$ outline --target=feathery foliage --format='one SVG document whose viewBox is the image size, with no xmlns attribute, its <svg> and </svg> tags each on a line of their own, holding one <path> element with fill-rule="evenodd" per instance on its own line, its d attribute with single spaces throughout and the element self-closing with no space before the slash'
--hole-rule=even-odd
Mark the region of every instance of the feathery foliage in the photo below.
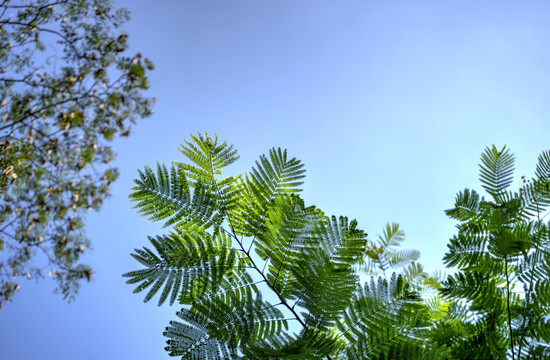
<svg viewBox="0 0 550 360">
<path fill-rule="evenodd" d="M 412 251 L 388 251 L 403 242 L 404 235 L 396 224 L 389 225 L 377 244 L 367 241 L 367 235 L 355 221 L 342 216 L 328 216 L 315 206 L 306 206 L 299 194 L 305 171 L 300 161 L 287 155 L 286 150 L 274 149 L 261 156 L 250 172 L 237 176 L 222 177 L 223 169 L 238 159 L 236 149 L 207 135 L 196 135 L 179 148 L 189 162 L 157 166 L 155 171 L 147 167 L 140 173 L 130 198 L 139 212 L 154 221 L 162 221 L 173 230 L 168 234 L 149 238 L 154 249 L 136 249 L 132 256 L 144 267 L 124 274 L 135 287 L 134 293 L 145 291 L 145 302 L 160 294 L 158 304 L 179 302 L 182 308 L 163 334 L 168 338 L 166 349 L 170 355 L 188 359 L 320 359 L 417 359 L 444 359 L 448 348 L 428 339 L 431 321 L 446 311 L 446 305 L 438 298 L 425 305 L 411 281 L 425 273 L 415 261 L 419 253 Z M 408 264 L 407 276 L 395 274 L 372 279 L 362 286 L 360 275 L 368 258 L 382 271 Z"/>
<path fill-rule="evenodd" d="M 452 302 L 447 314 L 436 323 L 432 334 L 436 343 L 449 345 L 453 359 L 541 359 L 550 357 L 550 249 L 549 224 L 543 221 L 550 201 L 550 152 L 544 151 L 539 158 L 534 179 L 528 180 L 522 176 L 523 185 L 517 193 L 507 190 L 513 181 L 514 157 L 505 147 L 500 150 L 493 146 L 485 149 L 481 157 L 480 178 L 482 186 L 490 197 L 489 201 L 474 190 L 465 189 L 457 195 L 454 208 L 446 211 L 448 216 L 458 221 L 458 234 L 451 239 L 444 260 L 447 266 L 456 267 L 458 271 L 446 279 L 440 290 L 441 295 Z"/>
</svg>

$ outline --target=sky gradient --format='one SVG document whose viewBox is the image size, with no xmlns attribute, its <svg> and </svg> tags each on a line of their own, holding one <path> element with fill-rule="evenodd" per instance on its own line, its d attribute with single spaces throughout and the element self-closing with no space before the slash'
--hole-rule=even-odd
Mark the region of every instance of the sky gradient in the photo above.
<svg viewBox="0 0 550 360">
<path fill-rule="evenodd" d="M 95 271 L 93 283 L 83 285 L 77 301 L 69 305 L 52 293 L 54 281 L 25 282 L 15 300 L 0 310 L 0 359 L 17 360 L 167 359 L 162 332 L 179 307 L 156 307 L 156 301 L 144 304 L 142 294 L 135 295 L 120 274 L 140 267 L 129 255 L 133 249 L 148 245 L 147 237 L 164 231 L 136 214 L 127 198 L 138 169 L 160 162 L 183 161 L 177 147 L 192 134 L 207 131 L 235 145 L 242 158 L 227 171 L 233 174 L 249 170 L 259 155 L 280 146 L 305 163 L 307 172 L 302 194 L 307 205 L 316 205 L 329 214 L 349 216 L 374 238 L 387 222 L 399 222 L 408 237 L 403 247 L 421 250 L 421 262 L 430 271 L 443 268 L 442 259 L 455 225 L 443 212 L 452 206 L 457 192 L 467 187 L 479 189 L 478 159 L 485 146 L 506 144 L 517 157 L 515 188 L 520 187 L 520 175 L 532 176 L 539 152 L 549 149 L 550 116 L 550 44 L 549 1 L 396 1 L 334 0 L 227 1 L 195 0 L 174 1 L 118 0 L 113 3 L 131 10 L 132 20 L 126 26 L 132 51 L 140 51 L 155 62 L 149 94 L 158 98 L 153 117 L 139 122 L 128 139 L 117 139 L 114 145 L 121 174 L 101 212 L 87 215 L 87 232 L 95 249 L 83 258 Z"/>
</svg>

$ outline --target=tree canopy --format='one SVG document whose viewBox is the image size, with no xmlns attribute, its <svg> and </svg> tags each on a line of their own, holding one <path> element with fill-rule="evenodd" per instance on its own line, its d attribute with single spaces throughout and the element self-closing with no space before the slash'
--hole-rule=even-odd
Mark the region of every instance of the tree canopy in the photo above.
<svg viewBox="0 0 550 360">
<path fill-rule="evenodd" d="M 457 194 L 454 208 L 445 211 L 448 216 L 458 221 L 458 234 L 451 239 L 444 260 L 445 265 L 456 268 L 456 273 L 448 277 L 440 289 L 441 296 L 452 301 L 452 306 L 445 319 L 437 323 L 433 333 L 437 342 L 449 344 L 454 358 L 465 359 L 550 359 L 550 224 L 543 220 L 550 206 L 550 151 L 543 152 L 539 157 L 534 178 L 522 177 L 522 186 L 516 191 L 508 190 L 512 183 L 515 159 L 505 146 L 500 150 L 493 146 L 485 149 L 481 157 L 480 170 L 481 185 L 490 196 L 488 200 L 475 190 L 465 189 Z"/>
<path fill-rule="evenodd" d="M 145 302 L 159 294 L 158 305 L 179 303 L 183 307 L 163 334 L 168 338 L 166 350 L 172 355 L 187 359 L 267 358 L 276 359 L 363 359 L 370 358 L 443 359 L 448 351 L 447 347 L 428 340 L 429 326 L 441 313 L 439 299 L 434 297 L 432 306 L 425 305 L 418 290 L 432 280 L 416 262 L 418 252 L 396 250 L 405 235 L 396 224 L 389 225 L 377 241 L 369 241 L 357 222 L 344 216 L 329 216 L 317 207 L 306 205 L 299 195 L 305 171 L 302 163 L 279 148 L 272 148 L 267 155 L 261 155 L 251 171 L 237 176 L 222 176 L 224 168 L 239 159 L 233 147 L 208 136 L 197 135 L 179 148 L 188 161 L 167 166 L 158 163 L 155 170 L 147 167 L 142 171 L 130 196 L 140 213 L 171 228 L 170 233 L 149 238 L 153 248 L 136 249 L 132 256 L 144 267 L 124 274 L 128 283 L 136 285 L 134 292 L 145 292 Z M 403 274 L 394 273 L 369 278 L 360 274 L 376 274 L 403 266 Z"/>
<path fill-rule="evenodd" d="M 116 157 L 109 143 L 115 135 L 126 136 L 130 135 L 130 125 L 152 113 L 153 100 L 143 95 L 148 86 L 147 72 L 153 69 L 153 64 L 139 53 L 131 56 L 127 53 L 129 35 L 118 28 L 130 18 L 127 10 L 114 8 L 109 0 L 0 0 L 0 277 L 0 306 L 19 289 L 22 278 L 41 278 L 46 272 L 58 282 L 58 291 L 69 300 L 76 294 L 81 280 L 90 280 L 92 269 L 80 262 L 80 255 L 91 246 L 83 231 L 84 215 L 90 209 L 99 209 L 109 192 L 109 186 L 118 176 L 117 168 L 107 166 Z"/>
<path fill-rule="evenodd" d="M 197 135 L 179 148 L 188 162 L 156 166 L 156 170 L 146 167 L 140 173 L 130 197 L 140 213 L 171 228 L 170 233 L 149 238 L 153 248 L 136 249 L 132 255 L 143 267 L 125 274 L 135 293 L 145 291 L 145 302 L 159 294 L 158 305 L 178 303 L 182 307 L 165 331 L 168 354 L 186 359 L 439 359 L 550 359 L 550 225 L 543 220 L 550 204 L 550 151 L 542 152 L 533 179 L 522 177 L 523 185 L 516 193 L 508 190 L 513 180 L 514 157 L 507 149 L 487 148 L 481 156 L 480 181 L 491 200 L 470 189 L 459 192 L 454 207 L 445 213 L 458 221 L 458 234 L 450 240 L 444 262 L 453 274 L 428 276 L 418 262 L 419 251 L 398 249 L 405 236 L 397 224 L 388 224 L 376 241 L 370 240 L 355 220 L 342 216 L 328 216 L 317 207 L 306 205 L 299 195 L 305 171 L 300 161 L 287 155 L 287 151 L 274 148 L 257 160 L 251 171 L 237 176 L 221 176 L 224 168 L 239 159 L 233 147 L 208 136 Z"/>
</svg>

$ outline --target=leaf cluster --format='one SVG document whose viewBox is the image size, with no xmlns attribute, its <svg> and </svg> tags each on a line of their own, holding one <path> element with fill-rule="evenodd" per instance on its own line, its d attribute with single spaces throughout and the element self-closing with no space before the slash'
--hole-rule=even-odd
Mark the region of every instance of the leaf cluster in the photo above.
<svg viewBox="0 0 550 360">
<path fill-rule="evenodd" d="M 447 266 L 456 268 L 457 272 L 447 278 L 440 290 L 441 295 L 454 303 L 447 316 L 437 324 L 435 334 L 439 343 L 451 344 L 453 357 L 470 359 L 505 358 L 548 358 L 550 351 L 549 323 L 550 315 L 550 251 L 549 224 L 542 221 L 550 205 L 550 151 L 543 152 L 539 157 L 534 178 L 528 180 L 522 176 L 522 186 L 516 193 L 508 190 L 513 181 L 514 157 L 505 147 L 500 150 L 493 146 L 486 149 L 481 157 L 480 178 L 482 186 L 491 198 L 487 200 L 476 191 L 467 189 L 457 194 L 454 208 L 445 211 L 448 216 L 458 221 L 458 234 L 451 239 L 444 260 Z"/>
<path fill-rule="evenodd" d="M 107 166 L 116 157 L 109 143 L 115 134 L 130 135 L 130 124 L 152 113 L 153 100 L 143 96 L 149 85 L 147 75 L 154 65 L 139 54 L 127 56 L 128 35 L 118 29 L 128 18 L 127 10 L 114 8 L 109 0 L 6 0 L 0 2 L 0 160 L 0 245 L 3 249 L 0 264 L 0 304 L 11 299 L 22 278 L 39 278 L 49 272 L 57 281 L 64 298 L 73 299 L 82 279 L 90 280 L 91 268 L 80 263 L 80 256 L 90 245 L 82 229 L 83 216 L 90 209 L 98 210 L 109 193 L 109 187 L 119 174 L 116 169 Z M 34 263 L 36 253 L 44 253 L 46 262 Z"/>
<path fill-rule="evenodd" d="M 441 303 L 425 304 L 406 277 L 394 273 L 390 278 L 380 277 L 363 284 L 358 270 L 364 262 L 366 249 L 373 246 L 355 221 L 343 216 L 328 216 L 314 206 L 307 206 L 299 194 L 305 171 L 301 162 L 288 156 L 286 150 L 272 148 L 267 155 L 262 155 L 249 172 L 236 176 L 222 177 L 222 170 L 239 159 L 233 146 L 205 134 L 194 136 L 179 148 L 188 161 L 184 163 L 174 163 L 169 167 L 158 163 L 155 170 L 148 167 L 141 171 L 130 196 L 138 212 L 154 221 L 161 221 L 172 229 L 169 234 L 150 238 L 153 248 L 136 249 L 132 255 L 143 267 L 123 275 L 135 286 L 134 292 L 145 292 L 145 302 L 159 294 L 158 304 L 178 302 L 182 308 L 163 334 L 168 338 L 166 349 L 170 355 L 188 359 L 225 359 L 229 358 L 260 359 L 336 359 L 443 358 L 447 352 L 446 346 L 433 343 L 426 337 L 432 320 L 446 310 Z M 403 240 L 395 224 L 388 227 L 384 246 L 389 247 Z M 394 265 L 412 256 L 380 252 L 380 258 Z"/>
</svg>

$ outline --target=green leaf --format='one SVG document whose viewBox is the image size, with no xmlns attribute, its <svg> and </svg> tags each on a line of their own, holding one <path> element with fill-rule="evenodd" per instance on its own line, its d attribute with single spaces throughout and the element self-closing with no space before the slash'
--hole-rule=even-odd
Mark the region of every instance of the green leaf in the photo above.
<svg viewBox="0 0 550 360">
<path fill-rule="evenodd" d="M 177 168 L 173 165 L 169 171 L 164 165 L 157 164 L 157 170 L 156 175 L 148 166 L 140 173 L 140 178 L 135 181 L 136 185 L 129 197 L 133 201 L 138 202 L 135 206 L 140 214 L 148 216 L 153 221 L 166 220 L 164 227 L 176 224 L 183 226 L 187 223 L 199 228 L 221 227 L 223 220 L 224 213 L 218 206 L 216 200 L 217 196 L 210 189 L 199 182 L 194 184 L 192 190 L 183 170 Z"/>
<path fill-rule="evenodd" d="M 298 187 L 304 182 L 299 181 L 305 177 L 303 166 L 300 161 L 294 158 L 288 160 L 287 151 L 279 149 L 271 149 L 269 153 L 269 159 L 265 155 L 261 155 L 250 175 L 247 175 L 241 180 L 237 190 L 241 194 L 242 199 L 234 210 L 230 212 L 230 216 L 233 220 L 233 227 L 237 230 L 239 234 L 246 236 L 255 236 L 264 224 L 265 217 L 276 195 L 285 194 L 294 194 L 302 190 Z"/>
<path fill-rule="evenodd" d="M 498 202 L 507 187 L 512 183 L 515 159 L 514 155 L 509 153 L 505 146 L 500 151 L 493 145 L 491 148 L 487 147 L 481 156 L 480 173 L 480 180 L 484 189 Z"/>
<path fill-rule="evenodd" d="M 479 194 L 473 190 L 466 189 L 462 192 L 459 192 L 456 197 L 455 202 L 455 207 L 451 209 L 445 211 L 446 215 L 457 220 L 462 221 L 467 221 L 474 218 L 479 215 L 480 207 L 480 203 L 484 202 L 484 198 L 479 196 Z"/>
<path fill-rule="evenodd" d="M 238 255 L 227 247 L 228 243 L 221 235 L 217 238 L 192 236 L 188 234 L 179 234 L 173 233 L 169 236 L 159 236 L 149 239 L 159 256 L 147 248 L 137 249 L 132 256 L 146 268 L 132 271 L 122 275 L 129 278 L 128 284 L 140 284 L 135 288 L 134 293 L 140 292 L 150 287 L 144 299 L 146 303 L 162 289 L 158 303 L 160 307 L 170 295 L 170 302 L 171 306 L 179 295 L 181 302 L 188 303 L 198 300 L 206 291 L 212 291 L 217 288 L 219 283 L 227 273 L 233 271 L 239 262 Z"/>
</svg>

